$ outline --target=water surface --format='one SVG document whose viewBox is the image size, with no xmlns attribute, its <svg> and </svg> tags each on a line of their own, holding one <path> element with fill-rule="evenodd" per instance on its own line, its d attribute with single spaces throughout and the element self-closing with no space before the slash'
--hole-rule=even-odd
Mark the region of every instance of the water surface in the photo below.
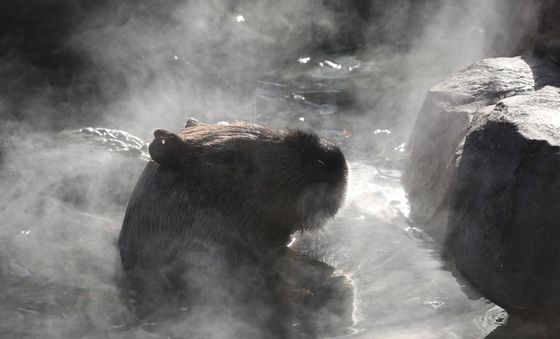
<svg viewBox="0 0 560 339">
<path fill-rule="evenodd" d="M 353 282 L 353 325 L 336 333 L 340 338 L 483 338 L 506 319 L 505 311 L 484 299 L 464 292 L 469 289 L 445 269 L 435 242 L 408 218 L 408 203 L 399 179 L 406 159 L 407 132 L 399 129 L 398 119 L 384 111 L 364 112 L 367 103 L 380 101 L 375 96 L 366 100 L 356 98 L 356 93 L 368 90 L 368 79 L 387 75 L 386 67 L 374 61 L 360 61 L 349 56 L 328 56 L 320 59 L 303 56 L 295 62 L 294 69 L 284 74 L 273 73 L 256 84 L 253 120 L 258 123 L 281 127 L 310 128 L 335 142 L 344 150 L 350 165 L 349 187 L 345 207 L 320 231 L 309 234 L 297 234 L 293 248 L 336 268 L 336 274 L 345 275 Z M 0 220 L 0 333 L 7 338 L 171 338 L 192 337 L 196 328 L 202 332 L 202 337 L 228 338 L 251 330 L 236 321 L 234 316 L 218 319 L 204 313 L 196 323 L 172 319 L 162 325 L 138 321 L 126 305 L 118 279 L 122 274 L 115 245 L 129 194 L 146 161 L 145 147 L 140 139 L 118 130 L 83 129 L 30 137 L 22 133 L 13 135 L 7 145 L 0 173 Z"/>
</svg>

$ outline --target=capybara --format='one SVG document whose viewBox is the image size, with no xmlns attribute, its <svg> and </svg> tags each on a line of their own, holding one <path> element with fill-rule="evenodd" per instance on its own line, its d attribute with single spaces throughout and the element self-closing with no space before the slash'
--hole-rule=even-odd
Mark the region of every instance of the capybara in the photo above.
<svg viewBox="0 0 560 339">
<path fill-rule="evenodd" d="M 246 123 L 221 124 L 204 124 L 190 118 L 184 128 L 178 134 L 159 129 L 154 132 L 155 137 L 149 147 L 151 159 L 138 181 L 129 201 L 118 242 L 123 268 L 133 288 L 142 293 L 156 285 L 163 290 L 188 290 L 189 275 L 200 273 L 200 268 L 210 272 L 215 267 L 241 267 L 269 263 L 284 251 L 292 233 L 317 228 L 336 213 L 344 199 L 347 177 L 347 164 L 341 151 L 335 145 L 311 132 L 296 130 L 273 129 Z"/>
</svg>

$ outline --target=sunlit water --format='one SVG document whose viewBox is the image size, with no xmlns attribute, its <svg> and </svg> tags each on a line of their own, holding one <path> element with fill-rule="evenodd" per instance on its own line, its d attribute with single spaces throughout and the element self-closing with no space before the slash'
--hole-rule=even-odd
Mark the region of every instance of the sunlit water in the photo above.
<svg viewBox="0 0 560 339">
<path fill-rule="evenodd" d="M 178 319 L 166 324 L 166 331 L 158 333 L 153 324 L 138 321 L 122 301 L 118 279 L 121 274 L 115 241 L 118 234 L 128 195 L 145 162 L 145 147 L 139 139 L 118 131 L 85 129 L 53 136 L 41 136 L 34 139 L 14 138 L 12 148 L 6 152 L 6 162 L 0 173 L 0 216 L 2 223 L 0 230 L 0 338 L 148 338 L 189 337 L 187 329 Z M 354 292 L 352 326 L 341 331 L 343 338 L 483 338 L 506 319 L 505 312 L 485 299 L 466 296 L 465 286 L 443 267 L 436 243 L 408 218 L 408 203 L 400 181 L 402 163 L 406 158 L 405 139 L 393 132 L 390 126 L 372 123 L 359 126 L 348 123 L 353 117 L 341 116 L 352 90 L 350 79 L 376 72 L 373 64 L 360 63 L 350 58 L 322 60 L 313 67 L 311 58 L 303 56 L 298 63 L 307 65 L 301 78 L 262 80 L 256 92 L 255 122 L 267 124 L 314 128 L 340 145 L 350 160 L 349 187 L 345 205 L 336 217 L 317 233 L 298 235 L 292 247 L 334 267 L 352 281 Z M 227 338 L 234 336 L 228 326 L 205 318 L 206 337 Z"/>
<path fill-rule="evenodd" d="M 302 239 L 301 249 L 318 254 L 321 259 L 341 269 L 353 279 L 355 288 L 355 322 L 350 337 L 377 338 L 483 338 L 505 319 L 505 312 L 482 298 L 471 300 L 462 290 L 462 285 L 443 266 L 432 240 L 419 229 L 412 227 L 406 218 L 408 210 L 406 198 L 398 178 L 389 178 L 376 168 L 364 163 L 352 163 L 351 168 L 351 179 L 346 205 L 337 218 L 318 236 L 309 236 Z"/>
</svg>

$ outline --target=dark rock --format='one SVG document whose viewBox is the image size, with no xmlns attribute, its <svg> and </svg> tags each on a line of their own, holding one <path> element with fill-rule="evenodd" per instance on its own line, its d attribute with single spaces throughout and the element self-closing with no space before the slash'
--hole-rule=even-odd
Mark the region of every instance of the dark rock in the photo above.
<svg viewBox="0 0 560 339">
<path fill-rule="evenodd" d="M 412 152 L 409 166 L 403 177 L 403 183 L 408 194 L 411 206 L 411 218 L 431 229 L 436 237 L 442 238 L 447 220 L 447 203 L 449 186 L 456 167 L 456 153 L 465 135 L 468 126 L 474 114 L 485 107 L 496 104 L 500 99 L 531 92 L 543 83 L 554 83 L 554 78 L 548 75 L 552 65 L 539 59 L 515 57 L 517 58 L 499 58 L 482 60 L 455 74 L 445 81 L 435 86 L 429 91 L 417 120 L 410 144 Z"/>
<path fill-rule="evenodd" d="M 560 283 L 560 230 L 558 226 L 560 203 L 560 91 L 557 87 L 547 86 L 535 92 L 502 100 L 490 113 L 477 115 L 468 131 L 453 186 L 450 191 L 450 208 L 448 248 L 460 272 L 480 291 L 487 297 L 510 312 L 523 315 L 546 314 L 558 314 L 560 310 L 560 294 L 555 293 Z"/>
<path fill-rule="evenodd" d="M 560 2 L 553 0 L 541 0 L 537 2 L 539 6 L 538 32 L 537 39 L 534 50 L 534 54 L 540 57 L 547 58 L 557 63 L 560 63 L 560 19 Z"/>
<path fill-rule="evenodd" d="M 524 55 L 530 54 L 534 48 L 538 33 L 537 33 L 539 22 L 539 7 L 536 0 L 515 1 L 507 0 L 494 0 L 484 3 L 485 11 L 494 11 L 494 17 L 490 20 L 485 20 L 482 26 L 484 34 L 484 55 L 488 57 L 500 57 Z M 472 1 L 466 0 L 465 2 L 472 5 Z"/>
<path fill-rule="evenodd" d="M 487 336 L 484 339 L 516 339 L 539 338 L 558 338 L 560 335 L 560 328 L 558 325 L 557 321 L 550 323 L 537 320 L 533 320 L 527 321 L 527 319 L 513 317 L 509 317 L 504 325 L 499 326 Z"/>
<path fill-rule="evenodd" d="M 560 313 L 560 295 L 553 292 L 560 281 L 560 252 L 557 245 L 560 240 L 560 231 L 556 228 L 560 203 L 560 88 L 560 70 L 552 63 L 543 59 L 518 57 L 483 60 L 458 73 L 430 90 L 418 118 L 411 142 L 412 152 L 410 162 L 403 179 L 411 205 L 411 218 L 424 226 L 430 235 L 439 240 L 445 240 L 447 258 L 454 262 L 458 271 L 482 294 L 515 315 L 528 316 Z"/>
</svg>

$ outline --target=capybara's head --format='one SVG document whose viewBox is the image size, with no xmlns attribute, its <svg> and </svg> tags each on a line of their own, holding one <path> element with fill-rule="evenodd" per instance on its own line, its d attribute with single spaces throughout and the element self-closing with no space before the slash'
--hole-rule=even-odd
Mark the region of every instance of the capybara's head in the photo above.
<svg viewBox="0 0 560 339">
<path fill-rule="evenodd" d="M 344 199 L 347 177 L 347 166 L 344 156 L 334 144 L 312 133 L 295 130 L 280 130 L 242 123 L 209 125 L 190 118 L 184 129 L 177 133 L 156 129 L 149 151 L 152 158 L 138 182 L 129 203 L 119 241 L 122 250 L 165 261 L 187 248 L 197 248 L 209 252 L 230 250 L 237 253 L 250 249 L 256 252 L 277 250 L 285 245 L 294 231 L 317 228 L 336 213 Z"/>
</svg>

